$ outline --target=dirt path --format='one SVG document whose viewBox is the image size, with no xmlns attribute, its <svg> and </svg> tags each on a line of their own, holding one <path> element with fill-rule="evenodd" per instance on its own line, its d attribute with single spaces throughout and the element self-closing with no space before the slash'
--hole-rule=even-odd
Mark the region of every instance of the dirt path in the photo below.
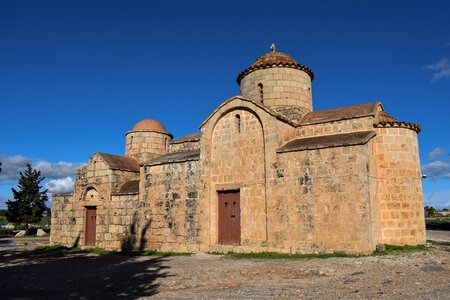
<svg viewBox="0 0 450 300">
<path fill-rule="evenodd" d="M 432 249 L 428 251 L 378 257 L 314 259 L 291 260 L 287 259 L 234 259 L 223 256 L 200 254 L 189 257 L 131 257 L 116 255 L 110 255 L 43 253 L 25 250 L 8 250 L 0 251 L 0 290 L 2 299 L 144 299 L 148 298 L 161 299 L 345 299 L 448 299 L 450 294 L 450 249 Z"/>
<path fill-rule="evenodd" d="M 449 299 L 450 291 L 450 252 L 434 249 L 425 253 L 416 253 L 379 257 L 315 259 L 305 260 L 241 260 L 205 255 L 199 255 L 191 259 L 176 258 L 171 260 L 168 275 L 174 277 L 156 281 L 159 285 L 157 299 L 237 299 L 271 299 L 275 298 L 306 299 L 341 299 L 346 298 L 365 299 L 382 298 Z"/>
</svg>

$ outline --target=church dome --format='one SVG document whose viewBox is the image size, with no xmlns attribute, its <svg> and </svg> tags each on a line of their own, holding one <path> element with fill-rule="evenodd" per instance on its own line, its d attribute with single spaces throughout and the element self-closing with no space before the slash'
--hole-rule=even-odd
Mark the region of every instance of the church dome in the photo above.
<svg viewBox="0 0 450 300">
<path fill-rule="evenodd" d="M 255 61 L 251 66 L 250 68 L 255 68 L 269 66 L 282 64 L 283 65 L 297 65 L 298 63 L 290 56 L 284 53 L 273 51 L 275 52 L 270 52 L 261 56 L 255 60 Z"/>
<path fill-rule="evenodd" d="M 158 121 L 157 120 L 149 119 L 144 119 L 136 124 L 133 128 L 132 131 L 155 131 L 160 132 L 167 133 L 167 131 L 164 125 Z"/>
<path fill-rule="evenodd" d="M 256 59 L 254 63 L 248 68 L 243 71 L 238 75 L 237 80 L 238 84 L 240 84 L 241 80 L 247 75 L 252 72 L 256 70 L 277 67 L 285 67 L 297 69 L 301 70 L 308 74 L 312 80 L 314 77 L 312 70 L 305 66 L 298 63 L 290 56 L 284 53 L 278 52 L 275 49 L 274 45 L 272 45 L 272 52 L 263 55 Z"/>
</svg>

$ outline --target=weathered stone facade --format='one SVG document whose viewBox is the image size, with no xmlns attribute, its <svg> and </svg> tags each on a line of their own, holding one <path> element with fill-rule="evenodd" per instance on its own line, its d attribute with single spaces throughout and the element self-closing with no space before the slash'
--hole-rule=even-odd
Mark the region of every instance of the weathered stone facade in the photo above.
<svg viewBox="0 0 450 300">
<path fill-rule="evenodd" d="M 423 244 L 425 240 L 422 188 L 417 138 L 420 126 L 398 121 L 385 112 L 381 103 L 371 103 L 313 112 L 311 86 L 313 72 L 287 55 L 274 51 L 259 58 L 238 76 L 242 94 L 224 101 L 200 126 L 200 132 L 174 140 L 162 124 L 154 120 L 143 120 L 126 134 L 126 150 L 124 156 L 95 153 L 86 166 L 77 171 L 74 193 L 53 195 L 51 242 L 67 245 L 86 245 L 118 250 L 154 250 L 184 252 L 206 252 L 211 251 L 309 253 L 340 251 L 352 253 L 368 253 L 374 251 L 377 244 Z"/>
</svg>

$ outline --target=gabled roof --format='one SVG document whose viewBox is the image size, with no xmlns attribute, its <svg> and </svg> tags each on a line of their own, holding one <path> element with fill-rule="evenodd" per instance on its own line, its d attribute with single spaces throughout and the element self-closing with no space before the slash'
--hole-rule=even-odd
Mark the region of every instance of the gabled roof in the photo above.
<svg viewBox="0 0 450 300">
<path fill-rule="evenodd" d="M 97 155 L 100 156 L 110 169 L 115 170 L 121 170 L 126 171 L 139 172 L 139 163 L 135 159 L 131 157 L 108 154 L 96 152 Z"/>
<path fill-rule="evenodd" d="M 305 125 L 321 123 L 335 121 L 343 120 L 375 115 L 379 106 L 382 107 L 380 102 L 371 102 L 373 103 L 368 103 L 325 110 L 307 113 L 300 121 L 299 125 Z"/>
<path fill-rule="evenodd" d="M 277 150 L 277 153 L 281 153 L 297 151 L 310 150 L 325 148 L 345 146 L 362 145 L 367 143 L 370 139 L 377 134 L 373 131 L 361 131 L 357 132 L 331 135 L 297 139 L 289 142 Z"/>
<path fill-rule="evenodd" d="M 240 95 L 236 96 L 234 96 L 221 103 L 203 122 L 200 126 L 200 128 L 206 124 L 220 109 L 229 103 L 236 100 L 246 102 L 255 106 L 281 121 L 287 123 L 292 126 L 296 126 L 296 123 L 293 122 L 284 116 L 278 113 L 270 108 L 252 100 L 244 97 Z"/>
<path fill-rule="evenodd" d="M 198 133 L 192 133 L 179 138 L 172 141 L 171 144 L 174 144 L 186 142 L 199 141 L 201 138 L 201 132 L 196 132 Z"/>
<path fill-rule="evenodd" d="M 152 166 L 170 163 L 174 163 L 199 160 L 200 156 L 200 150 L 193 150 L 191 151 L 185 151 L 169 153 L 144 163 L 143 165 Z"/>
</svg>

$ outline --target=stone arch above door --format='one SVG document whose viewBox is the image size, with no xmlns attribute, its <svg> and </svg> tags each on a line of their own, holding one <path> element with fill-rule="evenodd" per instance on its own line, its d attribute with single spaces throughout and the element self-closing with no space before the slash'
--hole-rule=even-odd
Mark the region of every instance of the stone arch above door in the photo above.
<svg viewBox="0 0 450 300">
<path fill-rule="evenodd" d="M 223 187 L 230 186 L 239 187 L 241 202 L 240 210 L 241 214 L 241 245 L 250 245 L 256 241 L 265 239 L 266 235 L 265 229 L 266 225 L 265 180 L 266 180 L 264 134 L 262 123 L 257 115 L 249 109 L 241 107 L 236 107 L 223 113 L 214 126 L 211 139 L 210 168 L 211 195 L 210 193 L 212 243 L 218 243 L 218 191 L 223 192 Z"/>
<path fill-rule="evenodd" d="M 85 188 L 84 192 L 83 192 L 80 200 L 79 205 L 84 206 L 98 206 L 102 204 L 101 201 L 102 203 L 103 198 L 101 197 L 97 187 L 93 186 L 89 186 Z"/>
</svg>

